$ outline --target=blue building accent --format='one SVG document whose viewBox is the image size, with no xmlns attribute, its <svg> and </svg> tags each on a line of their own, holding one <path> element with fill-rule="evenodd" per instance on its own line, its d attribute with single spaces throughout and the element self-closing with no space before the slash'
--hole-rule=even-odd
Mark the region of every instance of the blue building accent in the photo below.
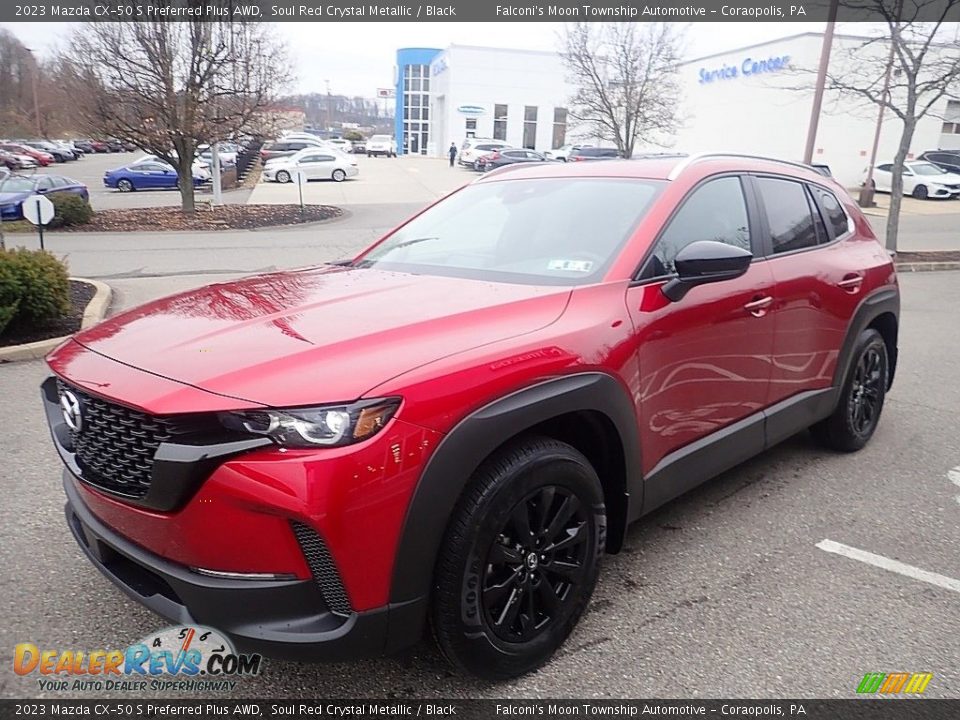
<svg viewBox="0 0 960 720">
<path fill-rule="evenodd" d="M 396 59 L 397 72 L 396 77 L 396 90 L 394 132 L 398 155 L 407 153 L 406 130 L 404 122 L 410 91 L 406 90 L 404 80 L 408 76 L 407 68 L 411 66 L 426 66 L 428 80 L 430 63 L 443 51 L 435 48 L 402 48 L 397 50 Z M 429 127 L 429 120 L 419 120 L 415 121 L 420 123 L 420 127 Z M 417 145 L 419 150 L 425 152 L 427 148 L 421 147 L 419 135 Z M 429 95 L 429 91 L 417 90 L 416 95 L 425 94 Z"/>
</svg>

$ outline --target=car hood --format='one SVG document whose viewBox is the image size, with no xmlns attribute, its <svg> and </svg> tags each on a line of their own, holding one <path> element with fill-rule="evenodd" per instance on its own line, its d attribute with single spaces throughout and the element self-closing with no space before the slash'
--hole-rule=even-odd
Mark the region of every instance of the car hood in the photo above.
<svg viewBox="0 0 960 720">
<path fill-rule="evenodd" d="M 21 202 L 32 193 L 19 191 L 17 192 L 0 192 L 0 204 L 5 204 L 19 202 Z"/>
<path fill-rule="evenodd" d="M 924 176 L 916 176 L 918 180 L 922 179 L 925 177 L 929 178 L 929 182 L 942 185 L 951 185 L 960 183 L 960 174 L 949 173 L 944 175 Z"/>
<path fill-rule="evenodd" d="M 88 349 L 122 363 L 217 394 L 277 407 L 354 400 L 391 378 L 435 360 L 482 345 L 532 332 L 553 323 L 562 313 L 569 298 L 570 288 L 529 286 L 328 266 L 252 277 L 233 282 L 216 284 L 149 303 L 76 335 L 74 339 Z"/>
</svg>

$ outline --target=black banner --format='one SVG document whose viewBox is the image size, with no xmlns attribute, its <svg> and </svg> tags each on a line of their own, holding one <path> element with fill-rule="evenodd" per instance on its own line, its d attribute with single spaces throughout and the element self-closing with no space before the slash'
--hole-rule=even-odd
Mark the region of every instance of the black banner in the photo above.
<svg viewBox="0 0 960 720">
<path fill-rule="evenodd" d="M 673 718 L 677 720 L 704 718 L 801 718 L 812 720 L 952 720 L 960 716 L 960 700 L 890 699 L 880 700 L 526 700 L 166 700 L 161 699 L 113 700 L 0 700 L 0 717 L 37 719 L 91 716 L 102 718 L 200 717 L 205 718 L 292 718 L 319 717 L 358 720 L 380 720 L 384 718 L 465 718 L 471 720 L 521 720 L 525 718 L 601 720 L 605 718 Z"/>
<path fill-rule="evenodd" d="M 660 0 L 656 2 L 639 2 L 635 0 L 560 0 L 552 2 L 537 0 L 437 0 L 431 3 L 384 0 L 204 0 L 36 0 L 32 1 L 4 0 L 0 5 L 0 21 L 60 22 L 65 21 L 165 21 L 246 19 L 274 22 L 294 21 L 343 22 L 393 21 L 412 22 L 446 21 L 473 22 L 505 21 L 510 22 L 626 21 L 731 22 L 776 21 L 791 22 L 827 20 L 831 0 Z M 893 0 L 839 0 L 838 20 L 845 22 L 881 22 L 898 7 L 902 21 L 960 21 L 960 0 L 909 0 L 900 4 Z"/>
</svg>

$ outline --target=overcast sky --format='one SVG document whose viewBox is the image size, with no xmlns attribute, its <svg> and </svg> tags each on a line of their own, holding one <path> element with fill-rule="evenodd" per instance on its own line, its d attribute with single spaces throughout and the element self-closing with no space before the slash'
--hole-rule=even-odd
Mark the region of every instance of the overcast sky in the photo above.
<svg viewBox="0 0 960 720">
<path fill-rule="evenodd" d="M 445 47 L 451 44 L 474 45 L 541 50 L 557 50 L 561 23 L 500 22 L 494 23 L 338 23 L 316 22 L 312 23 L 276 23 L 275 29 L 278 36 L 286 42 L 295 60 L 298 79 L 296 90 L 302 92 L 325 92 L 328 79 L 330 93 L 374 97 L 376 88 L 392 86 L 395 49 L 402 47 Z M 752 23 L 689 23 L 686 32 L 686 57 L 693 58 L 809 31 L 822 31 L 823 22 L 756 22 Z M 75 23 L 0 23 L 15 34 L 28 47 L 45 54 L 68 37 Z M 843 23 L 838 23 L 837 32 L 844 32 Z M 856 26 L 845 30 L 859 33 Z"/>
</svg>

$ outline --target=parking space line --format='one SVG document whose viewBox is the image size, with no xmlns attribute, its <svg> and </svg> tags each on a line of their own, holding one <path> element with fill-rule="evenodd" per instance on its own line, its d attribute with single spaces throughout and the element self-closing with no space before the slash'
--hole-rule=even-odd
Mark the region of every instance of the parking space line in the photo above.
<svg viewBox="0 0 960 720">
<path fill-rule="evenodd" d="M 816 544 L 819 549 L 865 563 L 892 572 L 960 593 L 960 580 L 955 579 L 896 561 L 892 559 L 826 539 Z"/>
<path fill-rule="evenodd" d="M 948 471 L 947 476 L 950 481 L 960 489 L 960 466 L 958 466 Z M 955 498 L 959 504 L 960 502 L 960 494 Z"/>
</svg>

